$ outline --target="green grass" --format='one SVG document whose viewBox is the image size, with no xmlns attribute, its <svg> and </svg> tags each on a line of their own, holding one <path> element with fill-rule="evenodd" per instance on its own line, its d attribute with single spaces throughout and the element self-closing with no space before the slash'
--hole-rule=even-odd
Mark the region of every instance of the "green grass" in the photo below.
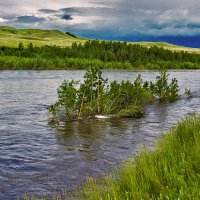
<svg viewBox="0 0 200 200">
<path fill-rule="evenodd" d="M 20 42 L 21 42 L 25 45 L 26 45 L 31 42 L 32 43 L 37 46 L 48 45 L 57 45 L 62 47 L 71 46 L 71 44 L 75 42 L 79 43 L 83 43 L 88 39 L 76 38 L 72 37 L 60 31 L 56 30 L 52 30 L 30 29 L 17 29 L 10 27 L 4 26 L 0 26 L 0 46 L 17 47 Z M 174 51 L 187 51 L 193 53 L 200 53 L 200 49 L 195 48 L 191 48 L 180 46 L 178 46 L 171 44 L 163 42 L 129 42 L 132 44 L 138 44 L 143 46 L 148 47 L 156 46 L 165 48 Z"/>
<path fill-rule="evenodd" d="M 172 51 L 186 51 L 192 53 L 198 53 L 198 54 L 200 53 L 200 49 L 198 48 L 191 48 L 182 46 L 174 45 L 169 43 L 163 42 L 131 42 L 131 44 L 137 44 L 147 47 L 151 47 L 156 46 L 161 48 L 168 49 Z"/>
<path fill-rule="evenodd" d="M 114 173 L 100 181 L 90 178 L 87 183 L 83 188 L 83 194 L 85 199 L 98 200 L 123 200 L 158 199 L 181 200 L 190 199 L 195 200 L 200 199 L 200 121 L 200 117 L 194 116 L 181 122 L 167 134 L 165 135 L 163 140 L 158 143 L 155 151 L 151 152 L 147 150 L 142 151 L 137 157 L 123 166 Z"/>
<path fill-rule="evenodd" d="M 9 27 L 4 26 L 0 26 L 0 46 L 17 47 L 20 42 L 21 42 L 25 45 L 26 45 L 31 42 L 32 44 L 36 46 L 49 45 L 57 45 L 63 47 L 67 46 L 71 46 L 71 44 L 75 42 L 79 43 L 83 43 L 84 39 L 72 37 L 60 31 L 56 30 L 51 30 L 31 29 L 17 29 Z"/>
</svg>

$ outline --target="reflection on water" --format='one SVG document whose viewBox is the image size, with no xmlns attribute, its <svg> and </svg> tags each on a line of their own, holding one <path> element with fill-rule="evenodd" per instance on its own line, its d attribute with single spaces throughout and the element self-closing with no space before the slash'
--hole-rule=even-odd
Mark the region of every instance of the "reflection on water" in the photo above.
<svg viewBox="0 0 200 200">
<path fill-rule="evenodd" d="M 59 145 L 66 151 L 75 152 L 87 161 L 97 161 L 98 168 L 103 167 L 105 165 L 100 166 L 101 163 L 109 162 L 115 164 L 119 158 L 117 160 L 113 154 L 117 153 L 113 150 L 116 149 L 118 156 L 124 157 L 124 150 L 129 149 L 121 143 L 124 139 L 129 140 L 131 139 L 129 135 L 134 136 L 138 131 L 139 126 L 137 124 L 129 126 L 128 122 L 118 118 L 114 118 L 116 119 L 93 120 L 74 122 L 68 122 L 63 126 L 59 127 L 57 131 L 57 140 Z"/>
<path fill-rule="evenodd" d="M 195 98 L 189 99 L 185 97 L 175 103 L 169 104 L 151 104 L 146 107 L 147 115 L 141 119 L 108 119 L 67 122 L 56 128 L 53 128 L 48 125 L 48 116 L 47 107 L 56 100 L 56 89 L 61 84 L 64 79 L 82 79 L 84 71 L 0 71 L 0 199 L 16 199 L 17 196 L 22 196 L 25 192 L 32 195 L 36 194 L 41 195 L 49 195 L 57 190 L 64 188 L 68 191 L 74 190 L 78 185 L 85 181 L 87 176 L 99 177 L 113 170 L 115 166 L 119 165 L 139 150 L 141 144 L 146 144 L 150 148 L 154 148 L 154 141 L 162 136 L 162 133 L 167 130 L 179 120 L 185 117 L 188 113 L 200 111 L 200 103 L 199 99 L 200 91 L 199 87 L 200 83 L 200 71 L 172 71 L 171 76 L 176 77 L 179 81 L 183 93 L 185 88 L 190 88 L 193 92 Z M 119 81 L 124 80 L 133 80 L 137 76 L 138 72 L 122 72 L 104 72 L 104 74 L 110 81 L 115 79 Z M 143 78 L 147 80 L 154 80 L 156 76 L 156 72 L 146 72 L 142 72 Z"/>
</svg>

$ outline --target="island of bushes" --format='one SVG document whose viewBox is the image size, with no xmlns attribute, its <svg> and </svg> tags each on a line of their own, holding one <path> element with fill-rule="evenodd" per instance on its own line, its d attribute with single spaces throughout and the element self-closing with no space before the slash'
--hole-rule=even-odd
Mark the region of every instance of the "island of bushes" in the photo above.
<svg viewBox="0 0 200 200">
<path fill-rule="evenodd" d="M 144 106 L 148 103 L 154 101 L 174 101 L 178 99 L 180 95 L 179 92 L 179 88 L 177 80 L 173 78 L 170 83 L 168 79 L 169 75 L 166 71 L 161 71 L 157 77 L 155 83 L 148 81 L 144 81 L 139 74 L 132 84 L 130 81 L 123 81 L 119 83 L 115 81 L 110 82 L 102 76 L 102 71 L 98 68 L 93 67 L 85 72 L 84 80 L 83 84 L 78 81 L 64 81 L 58 89 L 58 99 L 53 105 L 49 106 L 50 114 L 54 122 L 58 122 L 62 120 L 75 120 L 94 117 L 98 115 L 124 117 L 129 117 L 134 118 L 141 117 L 145 114 L 144 110 Z"/>
</svg>

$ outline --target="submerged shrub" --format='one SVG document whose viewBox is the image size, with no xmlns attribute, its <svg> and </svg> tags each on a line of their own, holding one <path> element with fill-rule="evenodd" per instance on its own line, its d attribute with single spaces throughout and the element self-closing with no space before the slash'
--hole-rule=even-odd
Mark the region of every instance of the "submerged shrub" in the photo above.
<svg viewBox="0 0 200 200">
<path fill-rule="evenodd" d="M 106 83 L 109 81 L 103 77 L 100 69 L 96 67 L 91 67 L 84 76 L 84 81 L 81 85 L 76 81 L 64 81 L 62 85 L 58 89 L 58 98 L 57 102 L 53 105 L 49 106 L 49 111 L 54 120 L 58 122 L 63 119 L 69 119 L 67 120 L 89 117 L 93 117 L 96 115 L 110 115 L 110 114 L 122 117 L 133 117 L 131 118 L 141 117 L 145 114 L 144 109 L 144 105 L 148 103 L 157 97 L 158 97 L 160 101 L 166 100 L 173 101 L 179 98 L 179 90 L 176 78 L 172 80 L 169 85 L 168 80 L 169 74 L 166 73 L 166 71 L 162 71 L 156 79 L 156 83 L 148 82 L 144 82 L 139 74 L 132 84 L 130 81 L 122 81 L 120 84 L 113 80 L 110 84 Z"/>
<path fill-rule="evenodd" d="M 57 91 L 58 95 L 58 101 L 53 105 L 49 106 L 49 110 L 50 112 L 54 117 L 54 118 L 59 120 L 63 115 L 63 117 L 65 116 L 69 118 L 73 118 L 77 116 L 77 110 L 76 112 L 77 106 L 77 92 L 76 85 L 79 83 L 72 80 L 73 81 L 64 81 Z"/>
<path fill-rule="evenodd" d="M 102 77 L 102 72 L 98 69 L 100 68 L 91 68 L 91 69 L 87 71 L 84 77 L 84 83 L 83 83 L 79 85 L 79 89 L 77 89 L 78 83 L 78 82 L 73 81 L 67 82 L 69 81 L 64 81 L 62 85 L 59 87 L 58 92 L 58 101 L 53 105 L 49 106 L 49 110 L 54 119 L 59 119 L 64 116 L 65 119 L 75 119 L 83 117 L 94 116 L 95 114 L 99 114 L 102 113 L 103 107 L 103 101 L 104 93 L 106 93 L 105 86 L 107 82 L 107 80 Z"/>
<path fill-rule="evenodd" d="M 128 108 L 120 110 L 120 113 L 119 111 L 118 116 L 126 118 L 139 118 L 145 115 L 145 113 L 143 107 L 138 105 L 132 105 L 128 107 Z"/>
<path fill-rule="evenodd" d="M 150 87 L 153 93 L 158 97 L 160 101 L 166 101 L 166 100 L 170 101 L 174 101 L 178 99 L 180 97 L 179 92 L 180 91 L 179 89 L 178 82 L 176 78 L 173 78 L 171 81 L 171 83 L 168 83 L 169 75 L 166 71 L 161 71 L 159 76 L 156 77 L 156 83 L 154 84 L 151 83 L 151 87 Z"/>
<path fill-rule="evenodd" d="M 192 98 L 192 93 L 190 89 L 185 88 L 185 94 L 189 97 L 187 98 Z"/>
</svg>

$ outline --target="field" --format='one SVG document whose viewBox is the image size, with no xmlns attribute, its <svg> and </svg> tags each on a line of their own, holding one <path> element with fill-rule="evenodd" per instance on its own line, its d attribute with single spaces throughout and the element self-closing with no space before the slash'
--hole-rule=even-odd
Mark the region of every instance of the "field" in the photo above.
<svg viewBox="0 0 200 200">
<path fill-rule="evenodd" d="M 52 30 L 30 29 L 16 29 L 11 27 L 1 26 L 0 27 L 0 46 L 17 47 L 20 42 L 21 42 L 25 45 L 26 45 L 31 42 L 32 44 L 37 46 L 48 45 L 57 45 L 62 47 L 71 46 L 71 44 L 75 42 L 80 43 L 84 43 L 87 39 L 80 38 L 76 38 L 72 37 L 69 35 L 57 30 Z M 193 53 L 200 53 L 200 49 L 178 46 L 171 44 L 163 42 L 131 42 L 131 44 L 138 44 L 147 47 L 157 46 L 160 47 L 174 51 L 187 51 Z"/>
<path fill-rule="evenodd" d="M 32 43 L 32 44 L 37 46 L 48 45 L 56 45 L 64 47 L 67 46 L 71 46 L 71 44 L 75 42 L 79 43 L 80 42 L 84 42 L 84 40 L 79 38 L 74 38 L 69 35 L 57 30 L 50 30 L 30 29 L 17 29 L 9 27 L 1 26 L 0 29 L 0 46 L 17 47 L 20 42 L 21 42 L 25 45 L 29 44 L 27 43 Z"/>
<path fill-rule="evenodd" d="M 198 48 L 192 48 L 181 46 L 179 46 L 171 44 L 164 42 L 131 42 L 131 44 L 137 44 L 147 47 L 152 47 L 156 45 L 157 47 L 161 47 L 165 49 L 168 49 L 172 51 L 185 51 L 193 53 L 200 53 L 200 49 Z"/>
</svg>

